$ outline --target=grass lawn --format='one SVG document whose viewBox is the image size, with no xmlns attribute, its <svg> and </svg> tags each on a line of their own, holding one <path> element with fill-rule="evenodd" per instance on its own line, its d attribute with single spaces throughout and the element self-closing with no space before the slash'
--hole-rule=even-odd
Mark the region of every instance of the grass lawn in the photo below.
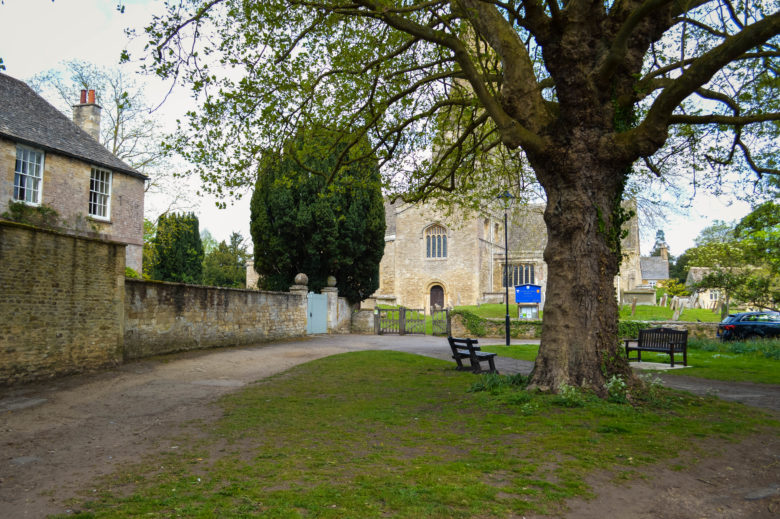
<svg viewBox="0 0 780 519">
<path fill-rule="evenodd" d="M 688 368 L 664 372 L 673 375 L 691 376 L 728 381 L 740 381 L 773 384 L 780 384 L 780 340 L 733 342 L 724 343 L 716 340 L 690 339 L 688 347 Z M 482 347 L 484 351 L 494 352 L 502 356 L 524 360 L 534 361 L 538 352 L 538 345 L 518 345 L 508 346 L 497 345 Z M 642 352 L 643 361 L 669 363 L 668 355 Z M 675 360 L 681 362 L 682 355 L 677 355 Z"/>
<path fill-rule="evenodd" d="M 688 360 L 689 368 L 681 370 L 673 370 L 666 372 L 673 375 L 694 376 L 704 378 L 728 381 L 740 381 L 773 384 L 780 384 L 780 340 L 725 342 L 710 340 L 693 340 L 689 340 Z M 643 352 L 643 360 L 663 362 L 668 362 L 668 355 Z"/>
<path fill-rule="evenodd" d="M 481 349 L 488 352 L 497 353 L 498 355 L 516 359 L 534 362 L 538 353 L 539 345 L 537 344 L 530 344 L 528 345 L 512 345 L 508 346 L 502 345 L 494 345 L 482 346 Z"/>
<path fill-rule="evenodd" d="M 487 304 L 458 306 L 453 309 L 457 310 L 465 310 L 483 318 L 505 318 L 506 314 L 506 305 L 502 303 L 503 304 Z M 517 319 L 518 315 L 518 305 L 514 303 L 509 303 L 509 314 L 511 319 Z M 541 318 L 541 311 L 540 313 L 540 320 Z"/>
<path fill-rule="evenodd" d="M 671 320 L 673 316 L 672 309 L 665 307 L 639 305 L 635 308 L 635 316 L 631 316 L 631 309 L 629 305 L 620 307 L 620 320 L 657 321 Z M 483 305 L 459 306 L 454 308 L 458 310 L 465 310 L 483 318 L 504 318 L 506 314 L 506 308 L 504 304 L 481 304 Z M 697 322 L 721 322 L 720 314 L 704 309 L 685 309 L 680 316 L 680 321 Z M 516 319 L 518 315 L 518 309 L 516 304 L 510 302 L 509 309 L 509 314 L 512 319 Z M 540 320 L 544 312 L 540 312 Z"/>
<path fill-rule="evenodd" d="M 636 306 L 634 316 L 631 316 L 631 308 L 629 304 L 620 308 L 619 319 L 624 320 L 655 321 L 672 320 L 674 312 L 669 307 L 642 305 Z M 680 321 L 685 322 L 720 322 L 721 318 L 719 313 L 715 313 L 710 310 L 704 309 L 684 309 L 680 316 Z"/>
<path fill-rule="evenodd" d="M 118 470 L 116 475 L 96 481 L 70 505 L 81 512 L 63 517 L 244 517 L 407 518 L 518 517 L 530 512 L 555 513 L 567 497 L 590 495 L 584 477 L 595 470 L 610 469 L 617 480 L 638 478 L 645 464 L 676 457 L 684 447 L 699 455 L 709 455 L 696 445 L 702 438 L 714 437 L 730 443 L 749 433 L 780 434 L 780 425 L 761 411 L 711 398 L 689 396 L 655 387 L 638 397 L 646 403 L 640 407 L 606 402 L 575 392 L 564 397 L 524 392 L 509 377 L 477 376 L 452 370 L 452 362 L 387 351 L 348 353 L 311 362 L 222 398 L 223 417 L 216 423 L 203 425 L 201 433 L 177 439 L 178 449 Z"/>
</svg>

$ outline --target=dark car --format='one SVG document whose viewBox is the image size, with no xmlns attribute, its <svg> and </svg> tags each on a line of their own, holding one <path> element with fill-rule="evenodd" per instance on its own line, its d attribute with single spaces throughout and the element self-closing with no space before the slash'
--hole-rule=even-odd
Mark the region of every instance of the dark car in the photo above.
<svg viewBox="0 0 780 519">
<path fill-rule="evenodd" d="M 780 312 L 764 311 L 759 312 L 747 312 L 728 315 L 723 321 L 719 324 L 717 334 L 722 340 L 736 340 L 780 337 Z"/>
</svg>

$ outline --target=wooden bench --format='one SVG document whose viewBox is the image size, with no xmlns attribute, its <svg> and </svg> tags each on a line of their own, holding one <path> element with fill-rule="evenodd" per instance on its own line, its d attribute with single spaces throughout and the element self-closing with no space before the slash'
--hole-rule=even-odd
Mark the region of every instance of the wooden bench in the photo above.
<svg viewBox="0 0 780 519">
<path fill-rule="evenodd" d="M 688 330 L 679 330 L 662 327 L 639 330 L 639 335 L 638 339 L 624 339 L 627 361 L 636 360 L 641 362 L 641 352 L 645 351 L 665 353 L 670 355 L 671 366 L 674 367 L 675 363 L 674 353 L 682 353 L 684 366 L 687 366 L 687 342 Z M 637 357 L 633 360 L 630 356 L 630 351 L 637 351 Z"/>
<path fill-rule="evenodd" d="M 480 362 L 487 361 L 489 364 L 489 373 L 498 373 L 494 363 L 495 353 L 481 352 L 477 339 L 448 337 L 448 341 L 452 351 L 452 357 L 457 363 L 457 370 L 469 370 L 475 373 L 482 373 Z M 470 362 L 470 366 L 463 366 L 462 359 L 468 359 Z"/>
</svg>

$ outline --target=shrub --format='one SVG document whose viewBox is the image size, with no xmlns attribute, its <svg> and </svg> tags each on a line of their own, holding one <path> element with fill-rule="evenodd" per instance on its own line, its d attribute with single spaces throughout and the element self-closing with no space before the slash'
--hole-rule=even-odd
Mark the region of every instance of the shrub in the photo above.
<svg viewBox="0 0 780 519">
<path fill-rule="evenodd" d="M 638 376 L 641 383 L 636 385 L 631 388 L 631 393 L 632 401 L 644 403 L 653 407 L 667 407 L 671 404 L 668 399 L 664 398 L 661 378 L 660 380 L 655 374 L 650 373 Z"/>
<path fill-rule="evenodd" d="M 457 309 L 452 311 L 452 315 L 461 315 L 467 329 L 473 336 L 480 337 L 484 337 L 487 331 L 483 319 L 475 314 L 466 310 Z"/>
<path fill-rule="evenodd" d="M 509 376 L 493 373 L 481 374 L 479 380 L 472 385 L 468 392 L 478 392 L 485 391 L 495 395 L 506 389 L 513 388 L 524 388 L 527 384 L 527 378 L 521 374 L 517 374 Z"/>
<path fill-rule="evenodd" d="M 126 278 L 135 279 L 140 279 L 140 276 L 138 272 L 133 269 L 129 267 L 125 267 L 125 276 Z"/>
</svg>

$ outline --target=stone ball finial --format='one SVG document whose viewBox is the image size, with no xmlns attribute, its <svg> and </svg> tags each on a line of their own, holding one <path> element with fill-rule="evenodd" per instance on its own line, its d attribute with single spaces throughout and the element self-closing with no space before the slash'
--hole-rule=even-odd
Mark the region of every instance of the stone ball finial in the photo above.
<svg viewBox="0 0 780 519">
<path fill-rule="evenodd" d="M 335 277 L 331 275 L 327 277 L 327 286 L 332 288 L 336 286 L 337 281 Z"/>
<path fill-rule="evenodd" d="M 295 276 L 294 281 L 296 285 L 301 285 L 305 286 L 308 285 L 308 277 L 305 273 L 300 273 Z"/>
</svg>

